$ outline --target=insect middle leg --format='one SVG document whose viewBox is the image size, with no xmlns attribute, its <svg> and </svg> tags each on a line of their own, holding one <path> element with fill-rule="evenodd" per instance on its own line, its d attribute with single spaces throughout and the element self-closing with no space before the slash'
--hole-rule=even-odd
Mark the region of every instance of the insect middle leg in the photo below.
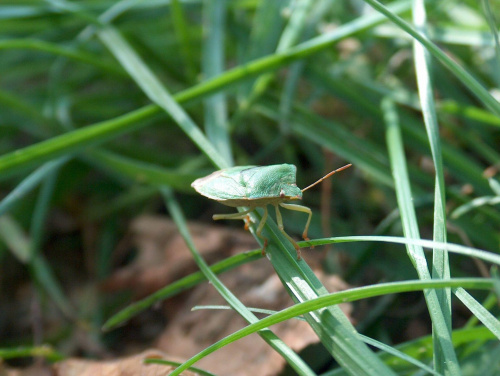
<svg viewBox="0 0 500 376">
<path fill-rule="evenodd" d="M 308 234 L 308 230 L 311 220 L 312 216 L 312 212 L 310 208 L 303 206 L 294 204 L 280 203 L 279 204 L 279 205 L 286 209 L 298 211 L 307 213 L 309 216 L 304 230 L 302 236 L 304 240 L 309 241 Z M 313 246 L 310 247 L 313 248 Z"/>
<path fill-rule="evenodd" d="M 296 250 L 297 254 L 297 260 L 301 260 L 301 255 L 300 248 L 295 240 L 291 237 L 285 232 L 281 214 L 279 208 L 278 204 L 275 204 L 277 224 L 279 229 L 284 236 L 290 241 Z"/>
</svg>

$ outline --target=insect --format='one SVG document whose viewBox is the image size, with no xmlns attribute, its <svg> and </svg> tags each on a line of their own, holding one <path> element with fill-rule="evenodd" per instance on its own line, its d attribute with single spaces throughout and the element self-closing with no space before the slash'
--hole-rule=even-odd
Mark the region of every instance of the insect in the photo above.
<svg viewBox="0 0 500 376">
<path fill-rule="evenodd" d="M 257 208 L 262 207 L 264 212 L 256 231 L 257 236 L 265 242 L 261 252 L 264 256 L 268 240 L 261 234 L 268 216 L 267 205 L 274 205 L 278 227 L 281 232 L 292 244 L 297 252 L 297 260 L 301 259 L 300 248 L 295 240 L 285 232 L 279 207 L 307 213 L 308 217 L 302 236 L 304 240 L 309 241 L 307 235 L 312 216 L 312 210 L 305 206 L 287 203 L 287 201 L 300 200 L 304 192 L 332 175 L 351 166 L 351 164 L 346 165 L 331 172 L 314 183 L 303 189 L 298 188 L 296 184 L 296 166 L 289 164 L 281 164 L 266 166 L 240 166 L 220 170 L 194 181 L 191 185 L 197 192 L 204 196 L 231 207 L 249 207 L 246 211 L 230 214 L 213 214 L 213 220 L 237 220 L 241 219 L 245 220 L 245 228 L 248 229 L 250 219 L 249 214 Z"/>
</svg>

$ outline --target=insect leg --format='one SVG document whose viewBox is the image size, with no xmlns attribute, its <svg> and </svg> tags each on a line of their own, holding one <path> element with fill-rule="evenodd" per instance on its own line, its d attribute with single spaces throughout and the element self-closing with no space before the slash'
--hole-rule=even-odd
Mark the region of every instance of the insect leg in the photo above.
<svg viewBox="0 0 500 376">
<path fill-rule="evenodd" d="M 296 250 L 297 254 L 297 260 L 301 260 L 301 255 L 300 248 L 294 239 L 292 238 L 285 232 L 281 214 L 279 208 L 278 204 L 274 204 L 276 211 L 276 216 L 278 227 L 281 232 L 292 244 Z"/>
<path fill-rule="evenodd" d="M 254 210 L 253 208 L 242 212 L 240 212 L 228 214 L 216 214 L 212 216 L 213 220 L 222 220 L 224 219 L 229 220 L 233 220 L 244 219 L 247 217 L 248 213 L 252 212 Z"/>
<path fill-rule="evenodd" d="M 312 218 L 312 212 L 310 208 L 303 206 L 294 204 L 280 203 L 279 204 L 279 205 L 286 209 L 298 211 L 307 213 L 309 215 L 306 224 L 304 231 L 302 235 L 303 239 L 307 241 L 310 240 L 307 235 L 309 226 Z M 313 246 L 310 247 L 313 248 Z"/>
<path fill-rule="evenodd" d="M 263 206 L 264 213 L 260 221 L 256 231 L 256 235 L 261 238 L 264 242 L 261 253 L 262 253 L 262 256 L 265 256 L 265 251 L 268 243 L 268 239 L 261 235 L 264 226 L 267 220 L 268 214 L 267 206 Z"/>
<path fill-rule="evenodd" d="M 245 225 L 244 224 L 244 228 L 247 232 L 249 229 L 250 223 L 251 221 L 250 216 L 248 213 L 244 219 Z"/>
</svg>

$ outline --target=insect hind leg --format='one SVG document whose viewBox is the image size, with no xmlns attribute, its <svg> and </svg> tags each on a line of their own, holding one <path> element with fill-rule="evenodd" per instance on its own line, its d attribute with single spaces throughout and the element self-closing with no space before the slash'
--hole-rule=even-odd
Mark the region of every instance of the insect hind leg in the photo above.
<svg viewBox="0 0 500 376">
<path fill-rule="evenodd" d="M 295 204 L 279 203 L 280 206 L 289 210 L 293 210 L 303 212 L 308 214 L 308 219 L 305 226 L 302 236 L 304 240 L 309 241 L 308 234 L 308 230 L 312 217 L 312 213 L 311 209 L 305 206 L 297 205 Z"/>
</svg>

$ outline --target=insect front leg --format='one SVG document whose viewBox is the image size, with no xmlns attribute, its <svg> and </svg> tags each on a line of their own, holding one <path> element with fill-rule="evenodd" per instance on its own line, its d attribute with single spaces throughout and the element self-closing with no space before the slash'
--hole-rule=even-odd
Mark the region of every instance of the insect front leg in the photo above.
<svg viewBox="0 0 500 376">
<path fill-rule="evenodd" d="M 308 234 L 308 230 L 312 217 L 312 212 L 310 208 L 303 206 L 294 204 L 280 203 L 279 204 L 279 205 L 286 209 L 298 211 L 307 213 L 309 216 L 303 233 L 302 236 L 304 240 L 309 241 Z M 310 247 L 313 248 L 313 246 Z"/>
<path fill-rule="evenodd" d="M 297 254 L 297 260 L 301 260 L 301 255 L 300 248 L 294 239 L 292 238 L 285 232 L 281 214 L 279 208 L 278 204 L 274 204 L 276 211 L 276 216 L 278 227 L 281 232 L 292 244 L 296 250 Z"/>
</svg>

